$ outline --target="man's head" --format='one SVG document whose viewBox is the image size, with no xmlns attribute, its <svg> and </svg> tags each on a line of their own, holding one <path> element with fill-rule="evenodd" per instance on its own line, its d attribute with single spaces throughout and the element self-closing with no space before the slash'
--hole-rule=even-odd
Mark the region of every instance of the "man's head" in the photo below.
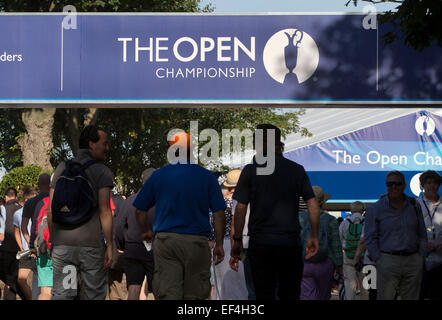
<svg viewBox="0 0 442 320">
<path fill-rule="evenodd" d="M 42 173 L 38 178 L 38 188 L 40 192 L 49 192 L 50 187 L 50 183 L 51 177 L 48 173 Z"/>
<path fill-rule="evenodd" d="M 424 193 L 434 196 L 437 195 L 442 181 L 442 179 L 438 172 L 432 170 L 428 170 L 421 174 L 419 179 L 420 181 L 421 186 L 424 190 Z"/>
<path fill-rule="evenodd" d="M 96 160 L 101 161 L 105 161 L 107 152 L 109 151 L 109 142 L 107 138 L 107 134 L 104 131 L 93 125 L 87 125 L 83 130 L 80 135 L 79 144 L 79 149 L 88 149 L 90 152 L 92 157 Z"/>
<path fill-rule="evenodd" d="M 350 210 L 352 214 L 355 213 L 360 213 L 362 214 L 364 210 L 364 205 L 363 203 L 359 201 L 356 201 L 350 204 Z"/>
<path fill-rule="evenodd" d="M 390 199 L 394 199 L 401 198 L 405 189 L 406 185 L 404 176 L 401 172 L 397 171 L 391 171 L 387 174 L 386 178 L 387 194 Z"/>
<path fill-rule="evenodd" d="M 176 158 L 182 158 L 184 157 L 183 153 L 184 149 L 186 152 L 185 157 L 190 161 L 192 152 L 191 147 L 191 138 L 190 134 L 187 133 L 182 131 L 180 131 L 173 134 L 169 141 L 169 146 L 175 150 L 174 154 Z"/>
<path fill-rule="evenodd" d="M 281 130 L 277 127 L 271 124 L 259 124 L 257 127 L 253 136 L 253 146 L 256 151 L 266 155 L 267 151 L 268 142 L 268 138 L 274 138 L 275 150 L 269 150 L 269 152 L 274 152 L 282 154 L 284 149 L 284 144 L 281 140 Z M 261 130 L 263 134 L 262 137 L 262 146 L 257 139 L 257 130 Z"/>
<path fill-rule="evenodd" d="M 144 170 L 141 175 L 141 179 L 143 186 L 145 182 L 149 179 L 152 174 L 156 169 L 154 168 L 148 168 Z"/>
<path fill-rule="evenodd" d="M 15 200 L 17 197 L 17 191 L 15 188 L 11 187 L 10 187 L 5 190 L 5 201 L 7 202 L 11 200 Z"/>
<path fill-rule="evenodd" d="M 31 198 L 35 197 L 37 195 L 37 191 L 31 187 L 25 186 L 22 190 L 22 198 L 24 202 L 25 202 Z"/>
</svg>

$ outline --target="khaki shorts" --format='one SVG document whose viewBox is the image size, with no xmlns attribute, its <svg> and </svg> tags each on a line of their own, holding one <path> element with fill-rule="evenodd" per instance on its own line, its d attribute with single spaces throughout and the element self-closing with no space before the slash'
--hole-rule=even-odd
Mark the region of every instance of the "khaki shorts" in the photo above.
<svg viewBox="0 0 442 320">
<path fill-rule="evenodd" d="M 154 294 L 157 299 L 170 300 L 200 300 L 209 298 L 211 286 L 210 281 L 211 251 L 208 242 L 207 237 L 203 236 L 183 234 L 161 232 L 156 234 L 153 250 L 154 254 L 155 267 L 153 285 Z"/>
</svg>

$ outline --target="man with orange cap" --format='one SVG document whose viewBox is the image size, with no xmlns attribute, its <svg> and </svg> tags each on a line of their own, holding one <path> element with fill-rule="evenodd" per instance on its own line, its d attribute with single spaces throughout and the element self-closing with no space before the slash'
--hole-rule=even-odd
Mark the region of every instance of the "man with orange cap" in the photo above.
<svg viewBox="0 0 442 320">
<path fill-rule="evenodd" d="M 155 216 L 153 224 L 153 247 L 155 266 L 153 285 L 154 296 L 158 299 L 172 299 L 176 300 L 207 299 L 211 293 L 210 277 L 211 255 L 207 238 L 210 234 L 209 211 L 213 212 L 216 243 L 213 252 L 213 257 L 216 265 L 224 259 L 223 240 L 225 225 L 225 218 L 224 211 L 226 207 L 217 179 L 210 171 L 190 162 L 191 153 L 190 134 L 180 132 L 171 137 L 168 158 L 171 163 L 155 171 L 143 186 L 133 204 L 137 209 L 137 218 L 142 233 L 149 234 L 149 228 L 145 222 L 148 210 L 155 206 Z"/>
</svg>

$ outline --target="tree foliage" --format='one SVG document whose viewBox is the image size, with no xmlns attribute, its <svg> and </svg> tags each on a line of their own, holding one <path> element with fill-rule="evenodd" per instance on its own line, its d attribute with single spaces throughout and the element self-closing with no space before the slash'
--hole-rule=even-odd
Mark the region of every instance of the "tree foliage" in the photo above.
<svg viewBox="0 0 442 320">
<path fill-rule="evenodd" d="M 34 165 L 29 165 L 31 166 L 19 167 L 15 168 L 9 171 L 3 178 L 0 183 L 0 194 L 3 195 L 5 191 L 8 187 L 14 187 L 20 195 L 20 193 L 25 185 L 36 189 L 38 185 L 38 179 L 39 175 L 45 172 L 51 174 L 51 172 L 45 171 L 38 166 Z"/>
<path fill-rule="evenodd" d="M 400 3 L 396 11 L 389 11 L 384 14 L 379 16 L 379 23 L 384 24 L 389 23 L 395 26 L 399 27 L 400 32 L 389 32 L 385 34 L 383 40 L 385 45 L 397 40 L 403 40 L 405 44 L 409 45 L 416 50 L 422 51 L 424 49 L 431 46 L 435 41 L 439 47 L 442 47 L 442 9 L 441 0 L 361 0 L 349 0 L 346 5 L 352 2 L 356 6 L 359 1 L 368 2 L 374 4 L 389 2 Z"/>
<path fill-rule="evenodd" d="M 63 11 L 63 7 L 67 5 L 72 5 L 76 8 L 77 12 L 160 12 L 206 12 L 213 11 L 213 8 L 210 4 L 200 8 L 200 0 L 109 0 L 105 1 L 101 0 L 88 0 L 84 1 L 74 0 L 72 1 L 58 0 L 47 1 L 43 0 L 17 0 L 15 1 L 0 1 L 0 11 L 15 12 L 13 11 L 28 12 L 47 12 L 51 11 L 58 12 Z"/>
</svg>

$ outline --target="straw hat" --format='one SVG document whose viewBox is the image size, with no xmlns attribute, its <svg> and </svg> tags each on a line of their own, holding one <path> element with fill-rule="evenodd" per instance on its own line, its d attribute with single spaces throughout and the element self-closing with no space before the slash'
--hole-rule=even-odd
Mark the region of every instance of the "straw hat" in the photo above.
<svg viewBox="0 0 442 320">
<path fill-rule="evenodd" d="M 238 181 L 241 173 L 241 170 L 237 169 L 233 170 L 231 170 L 227 175 L 226 180 L 223 184 L 223 186 L 228 187 L 236 187 Z"/>
<path fill-rule="evenodd" d="M 330 199 L 330 194 L 324 192 L 320 186 L 313 186 L 312 188 L 319 205 L 320 206 L 322 206 L 326 201 Z"/>
</svg>

